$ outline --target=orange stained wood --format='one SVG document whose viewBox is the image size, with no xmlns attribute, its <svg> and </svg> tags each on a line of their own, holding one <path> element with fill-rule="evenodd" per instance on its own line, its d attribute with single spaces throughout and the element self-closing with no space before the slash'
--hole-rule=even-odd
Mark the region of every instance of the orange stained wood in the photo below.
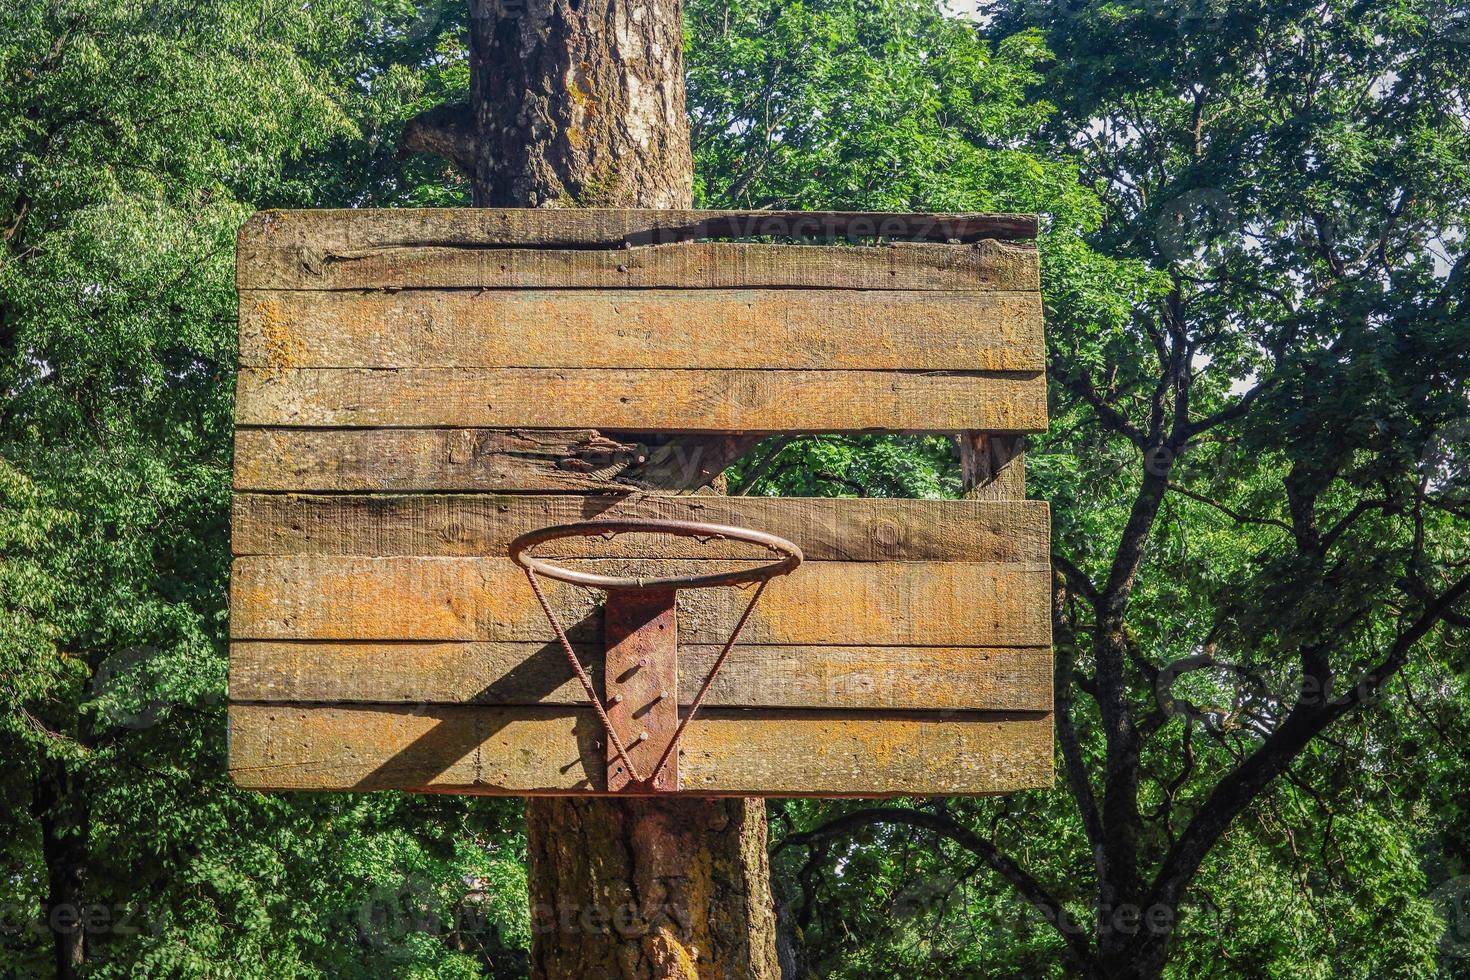
<svg viewBox="0 0 1470 980">
<path fill-rule="evenodd" d="M 603 734 L 591 710 L 552 708 L 329 706 L 237 704 L 230 706 L 232 779 L 243 788 L 322 790 L 408 789 L 417 791 L 499 795 L 573 794 L 600 791 L 606 786 Z M 686 790 L 716 795 L 869 796 L 996 793 L 1050 785 L 1052 732 L 1050 715 L 762 711 L 713 709 L 690 724 L 680 756 L 681 778 Z"/>
<path fill-rule="evenodd" d="M 808 560 L 767 589 L 679 752 L 681 791 L 719 795 L 862 795 L 995 793 L 1048 785 L 1051 779 L 1050 520 L 1045 503 L 1009 498 L 1023 494 L 1019 434 L 1047 427 L 1044 337 L 1035 216 L 601 210 L 427 210 L 263 212 L 241 229 L 238 257 L 240 341 L 232 528 L 230 770 L 239 785 L 255 789 L 374 790 L 531 795 L 606 791 L 608 742 L 523 574 L 505 555 L 513 537 L 548 525 L 618 517 L 704 521 L 773 532 L 797 542 Z M 765 433 L 964 432 L 967 467 L 983 445 L 990 470 L 1010 465 L 987 501 L 731 498 L 694 494 Z M 734 542 L 648 535 L 556 541 L 540 552 L 577 567 L 645 576 L 729 567 L 766 557 Z M 663 723 L 689 706 L 750 594 L 717 588 L 677 596 L 678 659 Z M 602 593 L 546 582 L 550 602 L 603 695 L 607 693 Z M 670 494 L 634 493 L 627 474 L 648 462 L 639 479 Z M 648 433 L 696 434 L 662 445 Z"/>
</svg>

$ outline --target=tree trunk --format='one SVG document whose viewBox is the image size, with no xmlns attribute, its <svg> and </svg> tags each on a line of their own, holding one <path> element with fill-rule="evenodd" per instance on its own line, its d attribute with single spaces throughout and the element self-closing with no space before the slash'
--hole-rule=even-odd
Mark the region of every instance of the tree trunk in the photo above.
<svg viewBox="0 0 1470 980">
<path fill-rule="evenodd" d="M 435 109 L 405 127 L 401 147 L 444 155 L 470 177 L 476 206 L 602 206 L 684 208 L 691 206 L 692 167 L 685 113 L 681 9 L 675 0 L 471 0 L 471 104 Z M 530 894 L 533 914 L 533 978 L 778 978 L 764 807 L 759 799 L 586 799 L 532 798 L 527 803 Z M 735 440 L 717 438 L 672 448 L 724 461 Z M 659 483 L 657 467 L 640 474 L 644 485 Z"/>
<path fill-rule="evenodd" d="M 474 129 L 473 189 L 476 206 L 632 206 L 656 208 L 690 207 L 692 170 L 684 96 L 681 6 L 671 0 L 472 0 L 471 35 L 472 74 L 470 116 Z"/>
<path fill-rule="evenodd" d="M 76 980 L 85 965 L 85 892 L 88 853 L 89 815 L 84 793 L 62 763 L 52 762 L 44 766 L 33 788 L 33 812 L 41 828 L 43 859 L 47 869 L 48 889 L 43 909 L 45 927 L 52 937 L 57 980 Z"/>
<path fill-rule="evenodd" d="M 754 799 L 666 799 L 592 800 L 544 798 L 527 801 L 528 843 L 533 925 L 532 980 L 575 978 L 778 978 L 763 803 Z"/>
</svg>

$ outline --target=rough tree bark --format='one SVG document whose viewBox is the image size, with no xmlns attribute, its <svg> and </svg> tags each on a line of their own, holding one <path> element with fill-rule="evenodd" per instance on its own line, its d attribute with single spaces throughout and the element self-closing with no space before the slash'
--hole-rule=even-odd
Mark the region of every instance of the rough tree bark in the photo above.
<svg viewBox="0 0 1470 980">
<path fill-rule="evenodd" d="M 690 206 L 692 166 L 684 104 L 681 9 L 676 0 L 598 0 L 470 0 L 471 99 L 468 104 L 440 107 L 413 120 L 405 129 L 401 145 L 407 152 L 430 151 L 449 160 L 472 180 L 474 204 L 481 207 L 614 206 L 673 208 Z"/>
<path fill-rule="evenodd" d="M 471 179 L 476 206 L 611 206 L 674 208 L 690 207 L 692 175 L 684 96 L 681 8 L 676 0 L 470 0 L 471 101 L 468 105 L 440 107 L 410 122 L 400 143 L 405 152 L 430 151 L 446 158 Z M 533 978 L 773 978 L 778 976 L 763 802 L 756 800 L 643 799 L 585 800 L 548 798 L 527 802 L 529 870 L 533 923 Z M 746 442 L 724 438 L 676 444 L 681 454 L 720 460 L 716 473 Z M 644 486 L 660 483 L 656 457 L 638 475 Z"/>
</svg>

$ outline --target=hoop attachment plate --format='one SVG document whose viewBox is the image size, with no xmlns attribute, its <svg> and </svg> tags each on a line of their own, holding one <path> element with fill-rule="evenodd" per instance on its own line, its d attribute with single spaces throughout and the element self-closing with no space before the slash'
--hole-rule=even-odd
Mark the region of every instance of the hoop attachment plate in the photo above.
<svg viewBox="0 0 1470 980">
<path fill-rule="evenodd" d="M 609 722 L 619 733 L 634 765 L 648 778 L 654 791 L 670 791 L 678 789 L 677 751 L 670 754 L 670 763 L 657 769 L 679 726 L 677 656 L 676 592 L 666 589 L 642 589 L 610 591 L 605 609 L 605 640 L 604 681 Z M 636 780 L 609 740 L 607 753 L 609 791 L 625 790 Z"/>
<path fill-rule="evenodd" d="M 526 533 L 510 543 L 509 556 L 522 567 L 560 643 L 608 735 L 607 789 L 616 792 L 670 792 L 678 790 L 678 744 L 769 580 L 792 571 L 804 560 L 799 547 L 779 536 L 743 528 L 687 521 L 619 519 L 554 526 Z M 528 553 L 535 545 L 568 537 L 610 536 L 623 533 L 656 533 L 704 539 L 731 539 L 762 546 L 782 557 L 755 567 L 703 574 L 646 578 L 608 576 L 562 567 Z M 749 584 L 759 585 L 681 721 L 679 714 L 676 599 L 678 590 Z M 604 684 L 607 702 L 599 698 L 538 583 L 537 574 L 557 580 L 606 590 Z"/>
</svg>

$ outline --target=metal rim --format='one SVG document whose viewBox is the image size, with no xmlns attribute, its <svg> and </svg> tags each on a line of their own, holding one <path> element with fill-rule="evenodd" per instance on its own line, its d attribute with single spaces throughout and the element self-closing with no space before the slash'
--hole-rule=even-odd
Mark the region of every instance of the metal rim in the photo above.
<svg viewBox="0 0 1470 980">
<path fill-rule="evenodd" d="M 509 545 L 509 555 L 518 565 L 536 574 L 577 585 L 606 589 L 696 589 L 738 585 L 766 581 L 794 570 L 803 560 L 803 553 L 793 542 L 772 533 L 731 526 L 688 521 L 628 518 L 592 521 L 546 527 L 521 534 Z M 751 568 L 709 574 L 647 578 L 608 576 L 561 567 L 527 553 L 529 549 L 548 541 L 571 537 L 588 537 L 621 533 L 664 533 L 683 537 L 726 538 L 761 546 L 782 555 L 779 560 Z"/>
</svg>

